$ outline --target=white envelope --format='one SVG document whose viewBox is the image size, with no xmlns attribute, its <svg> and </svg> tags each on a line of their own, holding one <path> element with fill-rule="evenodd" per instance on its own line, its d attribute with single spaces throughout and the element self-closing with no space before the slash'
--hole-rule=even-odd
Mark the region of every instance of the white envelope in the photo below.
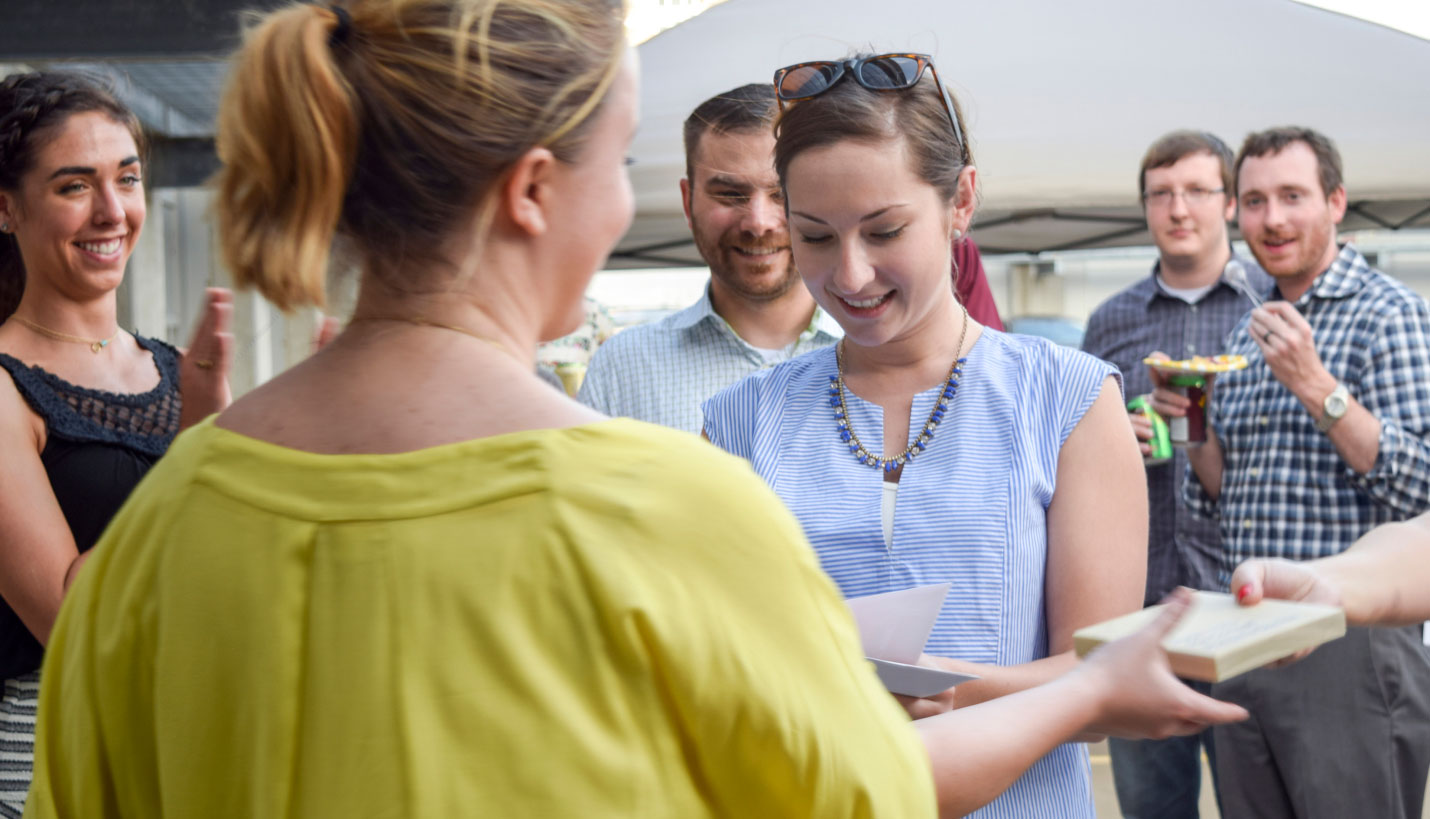
<svg viewBox="0 0 1430 819">
<path fill-rule="evenodd" d="M 890 692 L 907 696 L 926 697 L 934 695 L 977 676 L 921 666 L 917 663 L 934 625 L 951 584 L 943 583 L 855 598 L 846 601 L 854 615 L 866 655 L 874 664 L 881 680 Z"/>
</svg>

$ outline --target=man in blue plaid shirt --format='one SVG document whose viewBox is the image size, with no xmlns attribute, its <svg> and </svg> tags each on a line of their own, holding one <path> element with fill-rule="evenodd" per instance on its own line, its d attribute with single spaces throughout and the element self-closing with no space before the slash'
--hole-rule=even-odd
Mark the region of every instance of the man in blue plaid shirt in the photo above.
<svg viewBox="0 0 1430 819">
<path fill-rule="evenodd" d="M 1120 367 L 1128 395 L 1150 393 L 1153 386 L 1142 360 L 1156 350 L 1182 357 L 1219 355 L 1228 332 L 1253 305 L 1247 295 L 1227 280 L 1239 269 L 1254 288 L 1269 289 L 1271 282 L 1253 261 L 1233 255 L 1226 223 L 1235 216 L 1231 150 L 1216 135 L 1183 129 L 1165 135 L 1152 144 L 1142 160 L 1138 180 L 1147 225 L 1160 254 L 1149 275 L 1108 299 L 1089 318 L 1082 349 Z M 1148 465 L 1149 527 L 1145 604 L 1155 604 L 1180 584 L 1201 589 L 1217 589 L 1222 545 L 1215 522 L 1193 515 L 1179 497 L 1186 461 L 1183 449 L 1177 449 L 1170 461 Z M 1196 819 L 1199 815 L 1202 746 L 1214 760 L 1211 731 L 1160 740 L 1108 740 L 1119 806 L 1125 819 Z M 1151 438 L 1151 425 L 1140 411 L 1132 413 L 1133 427 L 1143 442 Z M 1192 686 L 1207 693 L 1209 685 L 1192 682 Z"/>
<path fill-rule="evenodd" d="M 1183 493 L 1193 510 L 1219 522 L 1226 570 L 1250 556 L 1302 560 L 1337 554 L 1377 524 L 1409 518 L 1430 508 L 1430 305 L 1402 285 L 1369 265 L 1353 246 L 1336 244 L 1336 227 L 1348 206 L 1338 152 L 1327 137 L 1306 128 L 1277 128 L 1248 136 L 1235 162 L 1240 229 L 1259 262 L 1275 281 L 1265 303 L 1240 321 L 1228 339 L 1227 353 L 1246 355 L 1249 367 L 1217 377 L 1208 408 L 1207 444 L 1188 452 L 1192 468 Z M 1213 695 L 1248 707 L 1252 719 L 1214 732 L 1224 815 L 1310 819 L 1354 817 L 1419 817 L 1430 763 L 1430 654 L 1417 627 L 1354 630 L 1287 668 L 1255 671 L 1214 686 Z M 1171 415 L 1185 411 L 1187 400 L 1159 387 L 1154 404 Z"/>
</svg>

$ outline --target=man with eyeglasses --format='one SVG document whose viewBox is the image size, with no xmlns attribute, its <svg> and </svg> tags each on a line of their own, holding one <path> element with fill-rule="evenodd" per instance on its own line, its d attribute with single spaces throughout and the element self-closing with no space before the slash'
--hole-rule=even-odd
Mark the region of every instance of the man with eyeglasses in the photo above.
<svg viewBox="0 0 1430 819">
<path fill-rule="evenodd" d="M 1227 145 L 1210 133 L 1183 130 L 1170 133 L 1155 141 L 1143 157 L 1138 177 L 1145 218 L 1160 255 L 1148 276 L 1108 299 L 1090 317 L 1082 349 L 1120 367 L 1128 395 L 1149 394 L 1154 387 L 1142 359 L 1156 350 L 1181 358 L 1220 355 L 1228 332 L 1253 304 L 1235 284 L 1236 267 L 1257 287 L 1270 287 L 1270 281 L 1255 263 L 1232 253 L 1226 223 L 1235 216 L 1235 202 L 1230 194 L 1232 155 Z M 1145 605 L 1156 604 L 1178 585 L 1217 590 L 1222 544 L 1215 523 L 1193 516 L 1178 498 L 1187 458 L 1179 448 L 1171 460 L 1147 465 L 1150 524 Z M 1210 732 L 1161 740 L 1108 740 L 1119 807 L 1127 819 L 1196 819 L 1201 787 L 1201 748 L 1213 755 Z M 1140 411 L 1132 413 L 1133 427 L 1147 456 L 1153 427 Z M 1189 683 L 1205 693 L 1209 685 Z"/>
<path fill-rule="evenodd" d="M 701 402 L 748 374 L 836 341 L 843 334 L 837 323 L 820 312 L 792 263 L 782 194 L 774 168 L 772 122 L 777 109 L 774 87 L 758 82 L 715 95 L 696 108 L 683 125 L 687 172 L 680 185 L 683 206 L 695 243 L 711 274 L 705 293 L 696 303 L 661 320 L 619 332 L 604 343 L 592 357 L 577 399 L 606 415 L 630 417 L 692 432 L 701 431 Z M 976 247 L 966 238 L 953 247 L 959 274 L 954 284 L 976 321 L 1002 329 Z"/>
<path fill-rule="evenodd" d="M 1339 154 L 1331 140 L 1311 129 L 1286 126 L 1249 135 L 1235 164 L 1240 227 L 1257 260 L 1275 281 L 1264 302 L 1240 320 L 1228 338 L 1227 353 L 1246 355 L 1248 368 L 1216 376 L 1207 407 L 1207 442 L 1188 454 L 1193 470 L 1183 495 L 1195 513 L 1219 524 L 1227 570 L 1249 557 L 1307 560 L 1339 554 L 1376 525 L 1408 519 L 1430 508 L 1430 305 L 1399 282 L 1372 267 L 1352 244 L 1337 244 L 1337 227 L 1348 207 Z M 1417 624 L 1398 628 L 1355 629 L 1287 668 L 1254 671 L 1214 686 L 1214 696 L 1249 707 L 1252 717 L 1238 728 L 1215 731 L 1220 790 L 1226 816 L 1419 819 L 1430 760 L 1430 657 Z M 1169 413 L 1181 413 L 1186 399 L 1160 388 L 1155 402 Z"/>
</svg>

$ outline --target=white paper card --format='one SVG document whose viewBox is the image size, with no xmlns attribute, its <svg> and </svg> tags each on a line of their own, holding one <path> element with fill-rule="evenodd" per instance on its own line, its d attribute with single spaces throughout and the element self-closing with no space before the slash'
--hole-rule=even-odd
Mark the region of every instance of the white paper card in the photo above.
<svg viewBox="0 0 1430 819">
<path fill-rule="evenodd" d="M 889 692 L 916 697 L 929 697 L 977 676 L 917 665 L 951 584 L 944 583 L 850 599 L 846 601 L 854 615 L 866 655 L 874 664 L 881 681 Z"/>
<path fill-rule="evenodd" d="M 873 658 L 907 664 L 916 664 L 930 635 L 951 584 L 945 583 L 848 599 L 847 603 L 854 615 L 866 655 Z"/>
</svg>

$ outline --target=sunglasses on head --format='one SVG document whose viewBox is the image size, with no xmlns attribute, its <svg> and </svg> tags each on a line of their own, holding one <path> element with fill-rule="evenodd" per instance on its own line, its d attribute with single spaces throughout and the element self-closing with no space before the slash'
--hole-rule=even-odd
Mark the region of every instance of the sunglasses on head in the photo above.
<svg viewBox="0 0 1430 819">
<path fill-rule="evenodd" d="M 787 103 L 813 98 L 831 89 L 848 73 L 861 86 L 872 91 L 897 91 L 916 87 L 925 69 L 930 72 L 947 113 L 960 154 L 967 162 L 967 153 L 961 128 L 950 98 L 940 81 L 930 56 L 921 54 L 881 54 L 855 59 L 805 62 L 778 69 L 773 76 L 776 96 L 782 112 Z"/>
</svg>

